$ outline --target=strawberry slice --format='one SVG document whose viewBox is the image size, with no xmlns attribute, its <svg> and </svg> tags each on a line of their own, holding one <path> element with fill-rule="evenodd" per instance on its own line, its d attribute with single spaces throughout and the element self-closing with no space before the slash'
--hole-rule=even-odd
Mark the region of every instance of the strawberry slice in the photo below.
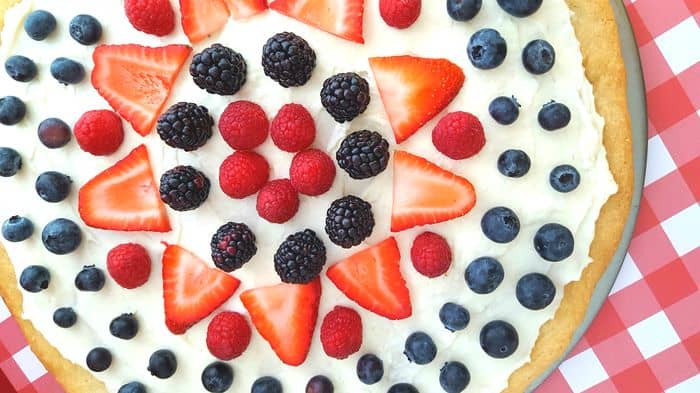
<svg viewBox="0 0 700 393">
<path fill-rule="evenodd" d="M 349 298 L 364 308 L 386 318 L 393 320 L 405 319 L 412 315 L 412 308 L 409 291 L 400 270 L 400 252 L 394 237 L 390 237 L 385 240 L 371 247 L 354 254 L 330 267 L 327 272 L 329 279 Z"/>
<path fill-rule="evenodd" d="M 166 244 L 162 260 L 163 294 L 166 326 L 174 334 L 184 334 L 189 328 L 209 315 L 229 299 L 240 285 L 240 281 L 234 277 L 218 269 L 210 267 L 193 253 L 179 246 Z"/>
<path fill-rule="evenodd" d="M 138 231 L 169 232 L 171 228 L 164 204 L 160 198 L 159 189 L 153 178 L 153 174 L 147 150 L 144 144 L 135 149 L 127 156 L 99 174 L 83 186 L 79 191 L 78 204 L 79 214 L 86 225 L 96 228 L 123 231 Z"/>
<path fill-rule="evenodd" d="M 306 360 L 317 320 L 321 291 L 320 279 L 316 279 L 308 284 L 288 284 L 284 283 L 272 286 L 257 288 L 243 292 L 240 297 L 243 304 L 247 310 L 256 329 L 269 344 L 283 363 L 292 366 L 299 366 Z"/>
<path fill-rule="evenodd" d="M 217 32 L 223 29 L 227 22 L 229 17 L 229 10 L 224 0 L 179 0 L 181 11 L 181 20 L 183 29 L 189 40 L 193 44 L 200 42 L 212 34 Z"/>
<path fill-rule="evenodd" d="M 267 0 L 225 0 L 228 7 L 230 13 L 234 19 L 245 19 L 262 12 L 268 8 L 267 4 Z"/>
<path fill-rule="evenodd" d="M 150 133 L 165 103 L 170 95 L 172 86 L 181 68 L 192 50 L 189 46 L 181 45 L 172 45 L 155 48 L 132 44 L 128 45 L 102 45 L 97 47 L 92 55 L 95 65 L 92 75 L 92 83 L 95 88 L 122 117 L 129 121 L 135 130 L 144 137 Z"/>
<path fill-rule="evenodd" d="M 450 220 L 467 214 L 474 206 L 476 202 L 476 194 L 473 186 L 468 180 L 441 168 L 425 159 L 401 150 L 394 153 L 394 178 L 391 229 L 394 233 L 418 226 L 432 224 Z"/>
<path fill-rule="evenodd" d="M 269 5 L 270 8 L 290 17 L 344 39 L 364 44 L 363 28 L 364 0 L 274 0 Z"/>
<path fill-rule="evenodd" d="M 369 60 L 380 95 L 394 132 L 397 144 L 403 142 L 450 104 L 459 92 L 465 81 L 465 76 L 461 68 L 455 64 L 445 59 L 434 59 L 409 56 L 396 56 L 392 57 L 376 57 Z"/>
</svg>

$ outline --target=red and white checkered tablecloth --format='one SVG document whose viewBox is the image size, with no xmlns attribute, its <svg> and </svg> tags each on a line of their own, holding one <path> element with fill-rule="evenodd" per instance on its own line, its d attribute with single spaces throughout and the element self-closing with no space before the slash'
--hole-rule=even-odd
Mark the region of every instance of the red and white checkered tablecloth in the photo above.
<svg viewBox="0 0 700 393">
<path fill-rule="evenodd" d="M 700 0 L 625 0 L 640 49 L 647 91 L 649 119 L 649 158 L 641 209 L 633 240 L 617 282 L 595 321 L 569 357 L 536 393 L 616 393 L 700 393 Z M 62 389 L 29 349 L 21 332 L 4 304 L 0 304 L 0 393 L 63 393 Z"/>
</svg>

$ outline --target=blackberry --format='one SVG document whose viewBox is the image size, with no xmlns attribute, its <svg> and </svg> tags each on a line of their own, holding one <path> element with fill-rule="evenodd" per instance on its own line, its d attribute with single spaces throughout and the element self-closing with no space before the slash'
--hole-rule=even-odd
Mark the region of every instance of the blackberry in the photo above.
<svg viewBox="0 0 700 393">
<path fill-rule="evenodd" d="M 313 280 L 321 273 L 322 269 L 326 262 L 326 249 L 323 243 L 316 235 L 314 231 L 307 229 L 288 236 L 286 240 L 279 247 L 274 256 L 275 269 L 283 282 L 297 284 L 305 284 Z"/>
<path fill-rule="evenodd" d="M 339 166 L 343 169 L 354 179 L 365 179 L 376 176 L 385 170 L 388 164 L 389 158 L 389 143 L 378 133 L 373 131 L 363 130 L 354 132 L 345 138 L 336 154 L 336 158 Z"/>
<path fill-rule="evenodd" d="M 160 194 L 162 201 L 169 205 L 173 210 L 182 211 L 194 210 L 204 203 L 209 195 L 210 185 L 209 179 L 201 172 L 190 166 L 184 166 L 180 165 L 166 172 L 161 176 L 160 183 Z"/>
<path fill-rule="evenodd" d="M 329 78 L 324 82 L 321 94 L 321 100 L 323 105 L 328 112 L 337 122 L 341 123 L 352 120 L 365 111 L 370 101 L 369 86 L 368 82 L 358 74 L 354 73 L 340 73 Z"/>
<path fill-rule="evenodd" d="M 214 121 L 207 108 L 193 103 L 180 102 L 169 108 L 167 112 L 163 113 L 158 120 L 157 125 L 157 131 L 162 140 L 169 146 L 182 149 L 186 151 L 193 151 L 204 145 L 212 135 L 212 129 Z"/>
<path fill-rule="evenodd" d="M 265 74 L 285 88 L 304 85 L 310 78 L 316 63 L 316 55 L 314 51 L 304 39 L 290 32 L 283 32 L 275 35 L 268 40 L 263 48 L 262 63 Z"/>
<path fill-rule="evenodd" d="M 375 225 L 371 204 L 355 196 L 348 195 L 333 202 L 327 212 L 325 230 L 332 242 L 344 248 L 350 248 L 359 244 L 372 233 Z"/>
<path fill-rule="evenodd" d="M 247 69 L 246 62 L 240 53 L 219 44 L 215 44 L 210 47 L 195 55 L 190 66 L 190 73 L 193 78 L 195 83 L 201 88 L 212 94 L 225 95 L 232 95 L 238 92 L 246 81 L 246 73 Z"/>
<path fill-rule="evenodd" d="M 241 223 L 229 222 L 218 229 L 211 239 L 211 256 L 216 266 L 227 273 L 240 268 L 246 263 L 256 254 L 257 250 L 255 236 L 247 225 Z"/>
</svg>

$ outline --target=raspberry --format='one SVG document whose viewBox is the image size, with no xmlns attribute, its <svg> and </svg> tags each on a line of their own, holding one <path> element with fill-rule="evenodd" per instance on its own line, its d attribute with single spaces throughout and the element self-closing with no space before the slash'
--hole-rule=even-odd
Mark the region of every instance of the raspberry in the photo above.
<svg viewBox="0 0 700 393">
<path fill-rule="evenodd" d="M 266 220 L 273 223 L 283 223 L 291 219 L 297 213 L 299 206 L 299 199 L 298 194 L 288 179 L 281 179 L 279 180 L 274 180 L 266 184 L 260 191 L 258 195 L 256 208 L 259 215 Z"/>
<path fill-rule="evenodd" d="M 128 289 L 133 289 L 138 287 L 147 282 L 151 271 L 151 259 L 144 247 L 138 244 L 132 243 L 117 245 L 107 254 L 107 269 L 112 278 L 122 287 Z"/>
<path fill-rule="evenodd" d="M 237 151 L 225 159 L 220 166 L 219 181 L 221 189 L 232 198 L 241 199 L 254 194 L 260 190 L 267 181 L 269 176 L 269 166 L 265 158 L 255 152 L 243 151 Z"/>
<path fill-rule="evenodd" d="M 333 160 L 325 153 L 316 149 L 309 149 L 299 153 L 293 158 L 289 172 L 291 183 L 297 191 L 303 194 L 311 196 L 318 196 L 328 191 L 332 186 L 336 173 L 336 169 Z"/>
<path fill-rule="evenodd" d="M 165 36 L 172 32 L 175 26 L 175 19 L 174 12 L 169 0 L 125 0 L 125 11 L 128 19 L 135 29 L 140 31 L 158 36 Z"/>
<path fill-rule="evenodd" d="M 74 127 L 74 133 L 77 141 L 82 150 L 97 156 L 104 156 L 116 152 L 122 143 L 124 138 L 124 133 L 120 117 L 114 112 L 107 110 L 95 110 L 84 113 Z"/>
<path fill-rule="evenodd" d="M 321 325 L 320 338 L 325 353 L 329 356 L 338 359 L 344 359 L 358 351 L 362 344 L 362 321 L 360 316 L 355 310 L 345 307 L 337 306 L 325 316 Z"/>
<path fill-rule="evenodd" d="M 452 112 L 443 117 L 438 123 L 434 129 L 432 135 L 432 140 L 436 149 L 448 157 L 457 160 L 465 159 L 473 156 L 480 152 L 485 144 L 485 138 L 483 126 L 477 117 L 469 113 L 463 112 Z"/>
<path fill-rule="evenodd" d="M 239 313 L 226 311 L 215 316 L 208 325 L 206 343 L 209 350 L 212 355 L 221 360 L 231 360 L 240 356 L 247 348 L 251 339 L 251 329 L 245 317 Z"/>
<path fill-rule="evenodd" d="M 414 268 L 421 274 L 427 277 L 433 278 L 445 274 L 451 265 L 452 257 L 452 253 L 449 245 L 443 237 L 437 234 L 430 232 L 424 232 L 415 238 L 411 250 L 411 258 Z"/>
<path fill-rule="evenodd" d="M 396 28 L 403 29 L 410 27 L 418 18 L 421 12 L 421 0 L 380 0 L 379 4 L 381 17 L 388 25 Z"/>
<path fill-rule="evenodd" d="M 263 109 L 257 104 L 247 101 L 239 101 L 229 104 L 222 114 L 219 120 L 219 129 L 223 138 L 233 149 L 240 150 L 249 150 L 258 146 L 264 142 L 267 137 L 269 128 L 269 122 Z"/>
<path fill-rule="evenodd" d="M 281 108 L 271 123 L 271 137 L 276 146 L 284 151 L 293 153 L 298 152 L 307 148 L 313 143 L 315 137 L 316 131 L 314 120 L 306 109 L 302 105 L 296 104 L 287 104 Z"/>
</svg>

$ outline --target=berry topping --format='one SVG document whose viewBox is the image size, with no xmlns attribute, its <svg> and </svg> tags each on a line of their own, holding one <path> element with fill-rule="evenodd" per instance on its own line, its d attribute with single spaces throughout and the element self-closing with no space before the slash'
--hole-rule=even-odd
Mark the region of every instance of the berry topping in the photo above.
<svg viewBox="0 0 700 393">
<path fill-rule="evenodd" d="M 95 372 L 101 372 L 107 370 L 111 366 L 112 360 L 112 356 L 110 351 L 105 348 L 98 347 L 93 349 L 87 354 L 86 359 L 86 363 L 89 369 Z"/>
<path fill-rule="evenodd" d="M 498 320 L 487 323 L 482 329 L 480 333 L 480 344 L 482 349 L 490 356 L 494 358 L 500 359 L 508 357 L 517 350 L 519 341 L 517 332 L 513 326 L 506 322 Z"/>
<path fill-rule="evenodd" d="M 265 75 L 276 81 L 285 88 L 304 85 L 310 78 L 316 64 L 316 55 L 314 51 L 304 39 L 291 32 L 283 32 L 275 35 L 268 39 L 263 48 L 262 59 L 262 63 Z"/>
<path fill-rule="evenodd" d="M 491 101 L 488 109 L 490 114 L 495 121 L 502 125 L 509 125 L 514 123 L 519 118 L 519 108 L 520 106 L 515 97 L 500 96 Z"/>
<path fill-rule="evenodd" d="M 440 371 L 439 381 L 441 386 L 446 393 L 460 393 L 464 391 L 470 382 L 471 377 L 469 372 L 465 365 L 456 361 L 452 361 L 444 364 Z"/>
<path fill-rule="evenodd" d="M 521 277 L 516 286 L 516 296 L 521 305 L 531 310 L 540 310 L 546 308 L 553 301 L 556 294 L 556 289 L 554 283 L 545 275 L 538 273 L 530 273 Z"/>
<path fill-rule="evenodd" d="M 538 39 L 530 42 L 525 47 L 522 54 L 522 61 L 524 66 L 528 72 L 538 75 L 546 73 L 554 66 L 556 57 L 554 48 L 552 47 L 550 43 L 544 40 Z"/>
<path fill-rule="evenodd" d="M 214 268 L 210 268 L 206 263 L 189 251 L 181 247 L 173 245 L 168 245 L 163 255 L 162 265 L 165 320 L 168 329 L 174 334 L 183 334 L 192 326 L 207 316 L 229 299 L 240 285 L 240 281 L 234 277 Z"/>
<path fill-rule="evenodd" d="M 102 27 L 99 21 L 94 16 L 82 14 L 76 16 L 70 21 L 69 28 L 70 35 L 74 40 L 83 45 L 92 45 L 98 42 L 102 35 Z"/>
<path fill-rule="evenodd" d="M 240 299 L 247 310 L 257 331 L 268 343 L 283 363 L 292 366 L 297 366 L 303 363 L 307 356 L 316 324 L 321 293 L 321 281 L 317 279 L 308 284 L 288 284 L 284 283 L 273 286 L 257 288 L 246 291 L 241 294 Z"/>
<path fill-rule="evenodd" d="M 331 205 L 327 212 L 325 224 L 325 230 L 332 242 L 344 248 L 350 248 L 357 245 L 370 236 L 374 228 L 375 223 L 371 204 L 355 196 L 349 195 L 336 200 Z"/>
<path fill-rule="evenodd" d="M 195 55 L 190 66 L 189 71 L 196 85 L 210 93 L 224 96 L 233 95 L 239 91 L 246 81 L 247 66 L 245 61 L 241 54 L 227 47 L 217 44 L 215 44 L 210 47 Z"/>
<path fill-rule="evenodd" d="M 421 11 L 421 0 L 380 0 L 379 5 L 380 15 L 387 25 L 400 29 L 404 29 L 409 27 L 419 18 Z"/>
<path fill-rule="evenodd" d="M 454 303 L 448 302 L 442 306 L 439 312 L 439 317 L 444 326 L 448 331 L 453 332 L 465 329 L 468 325 L 470 321 L 470 313 L 463 307 Z"/>
<path fill-rule="evenodd" d="M 24 22 L 24 29 L 31 39 L 38 41 L 41 41 L 48 37 L 55 29 L 57 23 L 55 17 L 47 11 L 43 10 L 35 10 L 28 15 Z"/>
<path fill-rule="evenodd" d="M 120 387 L 117 393 L 147 393 L 146 387 L 142 384 L 138 382 L 130 382 Z"/>
<path fill-rule="evenodd" d="M 157 119 L 170 95 L 171 89 L 184 63 L 191 53 L 191 48 L 184 45 L 172 45 L 154 48 L 132 44 L 130 45 L 102 45 L 97 47 L 92 55 L 95 65 L 92 74 L 92 84 L 101 96 L 105 98 L 112 108 L 131 124 L 138 133 L 144 136 L 150 133 Z"/>
<path fill-rule="evenodd" d="M 92 292 L 98 292 L 104 287 L 105 283 L 105 274 L 101 269 L 97 268 L 93 265 L 94 266 L 85 266 L 77 275 L 75 279 L 74 283 L 77 289 L 81 291 Z"/>
<path fill-rule="evenodd" d="M 538 114 L 538 121 L 542 128 L 548 131 L 554 131 L 566 127 L 571 120 L 571 113 L 568 107 L 564 104 L 553 101 L 544 105 Z"/>
<path fill-rule="evenodd" d="M 204 203 L 208 197 L 210 188 L 210 181 L 203 173 L 190 166 L 183 166 L 181 165 L 169 170 L 162 175 L 160 181 L 160 196 L 163 202 L 167 204 L 173 209 L 179 211 L 187 211 L 196 209 Z"/>
<path fill-rule="evenodd" d="M 496 290 L 496 289 L 504 279 L 504 269 L 499 261 L 490 257 L 481 257 L 471 262 L 466 269 L 464 276 L 467 284 L 471 290 L 478 294 L 487 294 Z"/>
<path fill-rule="evenodd" d="M 499 32 L 493 29 L 487 28 L 478 31 L 471 36 L 467 48 L 468 57 L 474 67 L 485 70 L 492 69 L 497 67 L 502 64 L 506 57 L 507 53 L 507 46 L 506 42 Z"/>
<path fill-rule="evenodd" d="M 358 351 L 362 344 L 362 321 L 360 315 L 354 310 L 350 308 L 337 306 L 325 316 L 322 322 L 320 330 L 320 339 L 325 353 L 330 357 L 338 359 L 344 359 Z"/>
<path fill-rule="evenodd" d="M 41 143 L 48 148 L 53 149 L 59 148 L 65 146 L 71 139 L 71 129 L 65 122 L 57 118 L 49 118 L 44 120 L 39 124 L 37 134 Z"/>
<path fill-rule="evenodd" d="M 225 0 L 226 3 L 233 19 L 245 19 L 262 12 L 268 8 L 267 4 L 267 0 Z"/>
<path fill-rule="evenodd" d="M 126 0 L 124 4 L 126 16 L 134 28 L 145 33 L 160 36 L 164 36 L 169 34 L 175 29 L 175 18 L 174 11 L 169 0 Z"/>
<path fill-rule="evenodd" d="M 497 207 L 491 209 L 484 214 L 481 221 L 481 225 L 482 231 L 487 238 L 497 243 L 508 243 L 516 238 L 520 230 L 520 222 L 518 216 L 511 209 L 504 207 Z"/>
<path fill-rule="evenodd" d="M 111 322 L 109 328 L 111 334 L 115 337 L 125 340 L 129 340 L 133 338 L 137 335 L 139 328 L 139 324 L 137 318 L 132 314 L 123 314 L 118 317 L 114 318 Z"/>
<path fill-rule="evenodd" d="M 72 182 L 71 178 L 61 173 L 53 171 L 45 172 L 39 175 L 35 183 L 35 188 L 38 195 L 44 200 L 51 203 L 55 203 L 60 202 L 67 198 L 72 188 Z"/>
<path fill-rule="evenodd" d="M 241 267 L 251 259 L 257 253 L 256 240 L 255 236 L 246 224 L 232 222 L 228 222 L 220 227 L 212 237 L 210 244 L 212 259 L 217 267 L 226 272 L 231 272 Z"/>
<path fill-rule="evenodd" d="M 64 57 L 60 57 L 51 62 L 50 69 L 51 75 L 60 83 L 65 85 L 81 83 L 85 76 L 85 70 L 82 64 L 70 59 Z"/>
<path fill-rule="evenodd" d="M 334 393 L 334 387 L 332 382 L 326 377 L 322 375 L 316 375 L 309 380 L 307 384 L 304 393 Z"/>
<path fill-rule="evenodd" d="M 121 119 L 117 114 L 112 111 L 106 110 L 93 110 L 83 114 L 74 126 L 74 132 L 76 140 L 82 150 L 96 156 L 102 156 L 109 155 L 116 152 L 122 144 L 124 137 L 124 133 Z"/>
<path fill-rule="evenodd" d="M 473 19 L 479 12 L 481 8 L 482 4 L 482 0 L 447 0 L 447 12 L 451 18 L 457 21 L 467 21 Z"/>
<path fill-rule="evenodd" d="M 255 152 L 247 151 L 237 151 L 225 159 L 220 166 L 219 179 L 220 186 L 223 192 L 232 198 L 241 199 L 254 194 L 260 190 L 268 181 L 270 169 L 268 164 L 264 157 Z"/>
<path fill-rule="evenodd" d="M 383 361 L 373 354 L 364 354 L 358 361 L 356 368 L 357 375 L 361 382 L 367 385 L 371 385 L 380 381 L 384 374 Z"/>
<path fill-rule="evenodd" d="M 251 329 L 245 317 L 239 313 L 235 312 L 226 311 L 215 316 L 208 325 L 206 339 L 206 344 L 209 351 L 212 355 L 219 359 L 228 361 L 239 357 L 247 348 L 251 339 Z"/>
<path fill-rule="evenodd" d="M 549 181 L 551 186 L 558 192 L 567 193 L 576 189 L 580 183 L 581 177 L 577 169 L 569 165 L 561 165 L 554 168 L 550 174 Z"/>
<path fill-rule="evenodd" d="M 390 156 L 389 151 L 389 144 L 379 133 L 367 130 L 362 130 L 351 133 L 343 140 L 336 154 L 336 159 L 339 166 L 343 169 L 354 179 L 366 179 L 376 176 L 384 171 L 388 164 Z"/>
<path fill-rule="evenodd" d="M 49 272 L 45 267 L 37 265 L 31 265 L 24 269 L 21 274 L 19 280 L 20 286 L 25 290 L 31 293 L 38 293 L 48 288 L 50 282 L 51 276 Z"/>
<path fill-rule="evenodd" d="M 82 240 L 81 230 L 73 221 L 63 218 L 59 218 L 48 223 L 42 231 L 42 241 L 46 249 L 53 254 L 62 255 L 68 254 L 76 250 L 79 246 Z"/>
<path fill-rule="evenodd" d="M 10 242 L 20 242 L 30 238 L 34 231 L 34 225 L 28 218 L 15 215 L 3 222 L 1 231 L 4 239 Z"/>
<path fill-rule="evenodd" d="M 414 332 L 406 339 L 404 349 L 404 354 L 408 359 L 409 361 L 420 365 L 424 365 L 430 363 L 435 357 L 437 353 L 437 348 L 434 342 L 430 336 L 423 332 Z"/>
<path fill-rule="evenodd" d="M 485 144 L 485 138 L 483 126 L 477 117 L 469 113 L 463 112 L 452 112 L 443 117 L 438 123 L 434 129 L 432 135 L 432 140 L 436 149 L 448 157 L 457 160 L 469 158 L 479 153 Z"/>
<path fill-rule="evenodd" d="M 0 147 L 0 177 L 11 177 L 15 175 L 21 169 L 22 165 L 22 160 L 20 154 L 15 150 L 11 148 L 4 147 Z"/>
<path fill-rule="evenodd" d="M 443 275 L 448 271 L 452 261 L 452 254 L 450 246 L 445 239 L 441 236 L 432 232 L 424 232 L 416 237 L 411 248 L 411 260 L 415 269 L 421 274 L 427 277 L 433 278 Z"/>
<path fill-rule="evenodd" d="M 83 186 L 79 191 L 78 209 L 81 217 L 87 225 L 95 228 L 125 231 L 140 231 L 169 232 L 171 228 L 165 206 L 161 200 L 153 176 L 150 162 L 145 145 L 141 145 L 135 149 L 127 156 L 99 174 Z"/>
<path fill-rule="evenodd" d="M 412 309 L 410 295 L 400 268 L 400 254 L 396 240 L 391 237 L 380 243 L 352 255 L 330 267 L 327 272 L 328 278 L 349 298 L 362 307 L 379 315 L 392 320 L 406 319 L 412 315 Z"/>
<path fill-rule="evenodd" d="M 216 393 L 222 393 L 227 391 L 231 386 L 233 382 L 234 376 L 233 370 L 230 365 L 217 361 L 207 366 L 203 371 L 201 377 L 202 386 L 209 392 Z"/>
<path fill-rule="evenodd" d="M 179 0 L 181 15 L 181 21 L 184 32 L 192 44 L 196 44 L 222 29 L 228 23 L 229 13 L 225 0 Z"/>
<path fill-rule="evenodd" d="M 207 108 L 193 103 L 181 102 L 172 106 L 158 118 L 156 129 L 161 139 L 169 146 L 182 149 L 186 151 L 191 151 L 196 150 L 204 145 L 211 138 L 214 121 Z"/>
<path fill-rule="evenodd" d="M 177 371 L 177 361 L 175 355 L 169 350 L 158 350 L 151 355 L 149 359 L 149 364 L 147 370 L 154 376 L 160 379 L 166 379 L 172 376 Z"/>
<path fill-rule="evenodd" d="M 297 191 L 303 194 L 311 196 L 317 196 L 325 193 L 332 187 L 336 173 L 335 165 L 331 158 L 323 151 L 316 149 L 309 149 L 296 154 L 291 163 L 289 171 L 290 179 L 292 184 Z"/>
<path fill-rule="evenodd" d="M 551 262 L 558 262 L 567 258 L 573 254 L 574 248 L 574 239 L 570 230 L 562 225 L 554 223 L 543 225 L 536 233 L 534 239 L 534 243 L 535 249 L 540 256 L 544 259 Z"/>
<path fill-rule="evenodd" d="M 63 307 L 55 310 L 52 319 L 56 325 L 62 328 L 69 328 L 73 326 L 77 321 L 77 315 L 73 309 L 69 307 Z"/>
<path fill-rule="evenodd" d="M 237 150 L 250 150 L 262 144 L 268 136 L 269 122 L 263 109 L 257 104 L 247 101 L 237 101 L 228 105 L 222 114 L 219 120 L 219 129 L 223 138 L 230 147 Z"/>
<path fill-rule="evenodd" d="M 397 144 L 405 141 L 452 102 L 461 89 L 465 80 L 465 76 L 461 68 L 455 64 L 445 59 L 433 59 L 408 56 L 370 58 L 369 60 L 383 103 L 393 129 Z"/>
<path fill-rule="evenodd" d="M 543 1 L 544 0 L 498 0 L 498 4 L 502 7 L 501 8 L 510 14 L 517 17 L 525 17 L 531 15 L 537 11 L 540 7 Z"/>
<path fill-rule="evenodd" d="M 317 0 L 274 0 L 269 3 L 269 7 L 274 10 L 290 17 L 344 39 L 364 44 L 363 33 L 364 0 L 351 0 L 337 1 Z"/>
<path fill-rule="evenodd" d="M 305 284 L 310 282 L 317 278 L 321 272 L 326 262 L 326 249 L 323 243 L 312 230 L 307 229 L 288 236 L 284 242 L 278 248 L 274 256 L 274 263 L 275 269 L 282 282 L 296 284 Z"/>
<path fill-rule="evenodd" d="M 284 151 L 295 153 L 308 148 L 314 141 L 316 134 L 316 129 L 314 120 L 306 108 L 298 104 L 285 104 L 278 112 L 271 124 L 270 134 L 275 145 L 279 148 Z"/>
<path fill-rule="evenodd" d="M 26 116 L 26 105 L 22 100 L 14 96 L 7 96 L 0 99 L 0 124 L 11 126 L 20 122 Z"/>
<path fill-rule="evenodd" d="M 273 223 L 282 223 L 286 222 L 295 216 L 299 208 L 299 197 L 297 192 L 288 179 L 282 179 L 278 180 L 274 180 L 266 184 L 260 191 L 257 197 L 256 209 L 259 215 L 266 220 Z"/>
<path fill-rule="evenodd" d="M 352 120 L 365 111 L 370 101 L 369 85 L 367 81 L 359 75 L 355 73 L 350 72 L 337 74 L 325 80 L 323 86 L 321 93 L 321 100 L 322 104 L 327 111 L 337 122 L 342 123 Z"/>
<path fill-rule="evenodd" d="M 5 69 L 8 75 L 13 79 L 20 82 L 28 82 L 35 78 L 37 74 L 37 68 L 35 63 L 30 59 L 24 56 L 15 55 L 9 57 L 5 62 Z"/>
<path fill-rule="evenodd" d="M 399 383 L 392 385 L 387 392 L 388 393 L 419 393 L 419 391 L 412 385 L 408 383 Z"/>
<path fill-rule="evenodd" d="M 281 384 L 276 378 L 267 376 L 256 379 L 253 384 L 251 388 L 251 393 L 283 393 L 283 389 Z"/>
<path fill-rule="evenodd" d="M 531 167 L 531 161 L 528 155 L 524 151 L 511 149 L 504 152 L 499 156 L 497 164 L 499 172 L 505 176 L 513 178 L 519 178 L 527 174 Z"/>
<path fill-rule="evenodd" d="M 148 281 L 151 271 L 151 260 L 149 254 L 143 246 L 133 243 L 126 243 L 117 246 L 110 250 L 107 256 L 107 270 L 114 281 L 123 288 L 132 289 L 139 287 Z"/>
</svg>

